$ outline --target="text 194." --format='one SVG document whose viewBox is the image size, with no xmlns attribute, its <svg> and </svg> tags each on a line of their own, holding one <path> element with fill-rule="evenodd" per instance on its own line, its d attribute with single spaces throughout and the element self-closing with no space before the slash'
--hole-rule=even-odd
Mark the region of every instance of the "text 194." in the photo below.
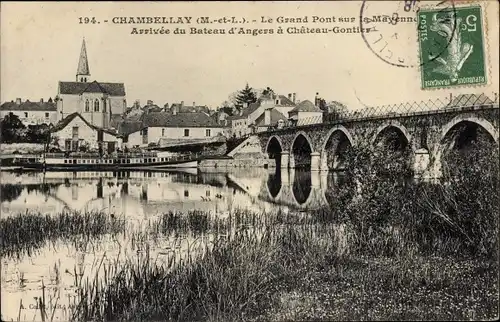
<svg viewBox="0 0 500 322">
<path fill-rule="evenodd" d="M 79 23 L 82 24 L 97 24 L 98 22 L 95 17 L 79 17 Z"/>
</svg>

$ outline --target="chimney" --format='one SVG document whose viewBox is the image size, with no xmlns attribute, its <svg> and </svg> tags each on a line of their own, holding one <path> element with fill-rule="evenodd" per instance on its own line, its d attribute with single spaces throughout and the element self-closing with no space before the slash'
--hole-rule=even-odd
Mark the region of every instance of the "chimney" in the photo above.
<svg viewBox="0 0 500 322">
<path fill-rule="evenodd" d="M 317 106 L 318 108 L 319 104 L 319 94 L 317 91 L 315 98 L 315 106 Z"/>
<path fill-rule="evenodd" d="M 172 114 L 175 115 L 177 114 L 178 105 L 177 104 L 173 104 L 172 109 Z"/>
<path fill-rule="evenodd" d="M 290 92 L 288 95 L 288 99 L 291 100 L 292 100 L 292 95 Z"/>
<path fill-rule="evenodd" d="M 150 106 L 148 105 L 153 105 L 153 101 L 151 100 L 147 100 L 147 105 Z"/>
<path fill-rule="evenodd" d="M 185 106 L 184 105 L 184 101 L 181 101 L 180 106 L 181 107 Z"/>
<path fill-rule="evenodd" d="M 21 104 L 21 98 L 16 98 L 16 104 L 19 105 Z"/>
<path fill-rule="evenodd" d="M 193 101 L 193 105 L 191 106 L 196 107 L 196 105 L 195 101 Z"/>
<path fill-rule="evenodd" d="M 42 97 L 40 100 L 40 103 L 43 103 L 44 101 L 44 99 Z"/>
<path fill-rule="evenodd" d="M 294 104 L 296 101 L 296 93 L 292 93 L 292 100 Z"/>
<path fill-rule="evenodd" d="M 264 124 L 267 125 L 272 125 L 270 124 L 271 122 L 271 117 L 270 113 L 271 109 L 267 108 L 266 108 L 264 112 Z"/>
</svg>

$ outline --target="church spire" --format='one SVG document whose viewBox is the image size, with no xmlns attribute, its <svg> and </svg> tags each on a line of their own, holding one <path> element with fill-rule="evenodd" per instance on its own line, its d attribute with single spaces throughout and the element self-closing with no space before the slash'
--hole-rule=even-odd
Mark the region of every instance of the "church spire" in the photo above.
<svg viewBox="0 0 500 322">
<path fill-rule="evenodd" d="M 87 81 L 90 76 L 90 74 L 88 62 L 86 49 L 85 38 L 83 38 L 83 40 L 81 50 L 76 77 L 76 81 L 79 82 L 87 82 Z"/>
</svg>

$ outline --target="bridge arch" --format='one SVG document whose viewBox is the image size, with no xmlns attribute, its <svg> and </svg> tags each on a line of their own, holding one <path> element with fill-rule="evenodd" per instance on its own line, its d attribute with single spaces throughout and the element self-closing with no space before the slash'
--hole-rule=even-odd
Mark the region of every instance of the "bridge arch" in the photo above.
<svg viewBox="0 0 500 322">
<path fill-rule="evenodd" d="M 349 150 L 353 148 L 354 144 L 354 140 L 351 134 L 345 127 L 341 125 L 337 125 L 330 130 L 327 135 L 326 138 L 322 144 L 321 153 L 322 165 L 322 169 L 326 170 L 329 169 L 335 170 L 339 169 L 343 167 L 345 163 L 345 158 Z"/>
<path fill-rule="evenodd" d="M 265 150 L 268 155 L 269 159 L 274 159 L 276 168 L 279 169 L 281 165 L 281 153 L 284 149 L 283 148 L 283 144 L 279 136 L 272 135 L 268 140 L 266 146 L 266 150 Z"/>
<path fill-rule="evenodd" d="M 396 144 L 395 148 L 405 148 L 408 146 L 410 146 L 413 152 L 415 150 L 411 138 L 412 138 L 408 130 L 403 125 L 396 121 L 391 121 L 383 124 L 377 128 L 374 135 L 371 140 L 371 145 L 374 146 L 378 144 L 382 140 L 387 138 L 396 140 L 392 142 L 385 142 L 391 144 Z M 386 137 L 391 136 L 393 137 Z"/>
<path fill-rule="evenodd" d="M 484 150 L 478 154 L 473 153 L 479 149 L 487 149 L 493 152 L 498 148 L 499 140 L 499 134 L 497 129 L 487 120 L 470 115 L 471 116 L 458 116 L 454 118 L 442 128 L 438 143 L 435 148 L 435 161 L 438 168 L 433 170 L 438 171 L 437 175 L 439 176 L 444 173 L 449 174 L 456 171 L 462 171 L 465 167 L 469 168 L 478 162 L 478 158 L 489 157 Z M 495 160 L 499 157 L 495 155 Z"/>
<path fill-rule="evenodd" d="M 311 154 L 314 150 L 313 149 L 313 145 L 312 141 L 308 135 L 303 131 L 299 131 L 294 137 L 291 142 L 290 155 L 290 168 L 301 167 L 306 167 L 310 166 L 311 162 Z"/>
<path fill-rule="evenodd" d="M 446 140 L 446 136 L 449 134 L 453 127 L 460 123 L 465 122 L 474 123 L 480 126 L 485 130 L 486 130 L 496 143 L 500 142 L 499 141 L 499 132 L 495 128 L 489 121 L 473 116 L 464 117 L 462 116 L 458 116 L 454 118 L 444 126 L 441 132 L 440 143 L 442 143 Z"/>
</svg>

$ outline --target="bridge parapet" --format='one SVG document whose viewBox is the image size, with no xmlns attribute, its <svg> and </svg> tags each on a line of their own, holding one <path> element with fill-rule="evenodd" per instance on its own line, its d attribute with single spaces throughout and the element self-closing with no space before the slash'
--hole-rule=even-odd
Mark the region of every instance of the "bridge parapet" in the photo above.
<svg viewBox="0 0 500 322">
<path fill-rule="evenodd" d="M 475 124 L 484 129 L 498 145 L 499 139 L 499 115 L 498 94 L 493 100 L 482 93 L 481 95 L 461 95 L 450 99 L 448 103 L 442 100 L 432 100 L 421 103 L 409 103 L 369 109 L 361 112 L 357 111 L 338 116 L 334 115 L 330 118 L 326 118 L 323 123 L 283 128 L 265 132 L 258 133 L 257 137 L 263 152 L 271 155 L 280 155 L 277 160 L 282 168 L 293 168 L 299 163 L 308 162 L 313 170 L 326 170 L 343 166 L 341 155 L 350 147 L 356 147 L 363 143 L 374 146 L 388 132 L 395 133 L 399 140 L 411 149 L 415 170 L 421 174 L 432 168 L 432 172 L 440 173 L 433 168 L 440 167 L 439 160 L 445 147 L 444 140 L 450 131 L 458 124 Z M 300 149 L 296 145 L 308 147 Z M 270 151 L 271 145 L 276 151 Z M 390 110 L 399 112 L 386 113 Z M 300 143 L 294 144 L 300 138 Z"/>
</svg>

